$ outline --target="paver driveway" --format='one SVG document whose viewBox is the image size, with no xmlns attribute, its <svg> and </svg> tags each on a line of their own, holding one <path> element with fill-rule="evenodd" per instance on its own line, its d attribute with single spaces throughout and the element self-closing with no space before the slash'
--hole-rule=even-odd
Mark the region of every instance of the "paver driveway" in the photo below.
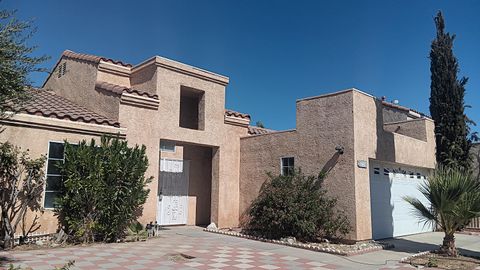
<svg viewBox="0 0 480 270">
<path fill-rule="evenodd" d="M 100 244 L 89 246 L 28 251 L 0 252 L 0 258 L 7 259 L 15 265 L 29 266 L 35 269 L 52 269 L 56 266 L 60 266 L 71 260 L 75 260 L 75 266 L 71 269 L 213 269 L 217 268 L 224 269 L 412 269 L 412 267 L 397 263 L 397 259 L 409 253 L 402 251 L 397 252 L 385 251 L 346 258 L 338 256 L 277 245 L 204 232 L 198 227 L 175 227 L 161 232 L 161 237 L 144 242 L 113 244 Z M 177 254 L 184 254 L 192 258 L 186 259 Z"/>
</svg>

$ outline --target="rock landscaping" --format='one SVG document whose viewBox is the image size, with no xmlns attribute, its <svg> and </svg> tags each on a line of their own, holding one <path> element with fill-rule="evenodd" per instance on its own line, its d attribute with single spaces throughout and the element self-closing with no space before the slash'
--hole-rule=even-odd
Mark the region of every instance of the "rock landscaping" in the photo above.
<svg viewBox="0 0 480 270">
<path fill-rule="evenodd" d="M 480 259 L 476 258 L 461 256 L 453 257 L 449 257 L 439 254 L 432 252 L 423 252 L 407 257 L 400 260 L 400 262 L 409 264 L 418 268 L 422 268 L 423 267 L 439 269 L 460 270 L 470 270 L 477 269 L 480 265 Z"/>
<path fill-rule="evenodd" d="M 314 251 L 346 256 L 357 255 L 380 250 L 393 248 L 393 245 L 375 241 L 364 241 L 351 244 L 346 244 L 326 242 L 314 242 L 306 243 L 297 241 L 294 237 L 282 238 L 279 240 L 262 238 L 242 233 L 239 229 L 221 229 L 207 228 L 203 230 L 205 231 L 220 234 L 233 236 L 243 238 L 259 241 L 266 242 L 300 248 Z"/>
</svg>

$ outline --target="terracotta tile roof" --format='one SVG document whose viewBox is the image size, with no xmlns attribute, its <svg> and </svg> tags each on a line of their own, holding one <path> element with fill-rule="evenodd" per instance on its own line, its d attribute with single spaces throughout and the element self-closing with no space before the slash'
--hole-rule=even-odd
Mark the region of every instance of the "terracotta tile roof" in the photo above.
<svg viewBox="0 0 480 270">
<path fill-rule="evenodd" d="M 28 91 L 31 97 L 21 108 L 15 108 L 14 104 L 7 104 L 7 107 L 20 113 L 24 113 L 60 119 L 103 125 L 107 125 L 116 127 L 120 127 L 120 125 L 117 121 L 98 114 L 63 97 L 57 95 L 50 91 L 39 89 L 32 89 Z"/>
<path fill-rule="evenodd" d="M 248 129 L 248 134 L 251 135 L 257 135 L 270 133 L 275 132 L 274 130 L 263 128 L 258 127 L 254 126 L 249 126 Z"/>
<path fill-rule="evenodd" d="M 159 99 L 157 94 L 152 94 L 145 91 L 129 88 L 110 83 L 97 81 L 95 85 L 95 87 L 121 95 L 124 91 L 125 92 L 142 96 L 144 96 L 155 99 Z"/>
<path fill-rule="evenodd" d="M 62 55 L 63 57 L 80 60 L 97 64 L 101 61 L 109 62 L 114 64 L 119 65 L 126 67 L 131 67 L 134 65 L 127 63 L 125 63 L 121 61 L 110 59 L 112 58 L 107 58 L 93 55 L 77 53 L 69 50 L 65 50 Z"/>
<path fill-rule="evenodd" d="M 228 116 L 239 117 L 245 119 L 250 119 L 250 115 L 248 114 L 246 114 L 238 112 L 231 110 L 226 109 L 225 111 L 225 115 Z"/>
</svg>

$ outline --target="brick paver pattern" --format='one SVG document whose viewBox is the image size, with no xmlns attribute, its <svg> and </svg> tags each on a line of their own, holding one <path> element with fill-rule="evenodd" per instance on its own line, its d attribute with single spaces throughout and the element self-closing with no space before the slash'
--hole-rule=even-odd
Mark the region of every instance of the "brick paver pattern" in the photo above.
<svg viewBox="0 0 480 270">
<path fill-rule="evenodd" d="M 218 246 L 218 242 L 211 238 L 195 238 L 195 242 L 185 236 L 184 241 L 173 243 L 162 238 L 152 239 L 145 242 L 114 244 L 106 244 L 26 251 L 4 252 L 1 256 L 9 258 L 14 265 L 29 266 L 36 270 L 51 269 L 63 265 L 70 260 L 76 260 L 73 269 L 319 269 L 337 269 L 335 265 L 323 263 L 251 248 L 234 245 L 226 245 Z M 194 258 L 185 259 L 178 254 L 184 254 Z M 5 268 L 11 262 L 7 262 Z"/>
</svg>

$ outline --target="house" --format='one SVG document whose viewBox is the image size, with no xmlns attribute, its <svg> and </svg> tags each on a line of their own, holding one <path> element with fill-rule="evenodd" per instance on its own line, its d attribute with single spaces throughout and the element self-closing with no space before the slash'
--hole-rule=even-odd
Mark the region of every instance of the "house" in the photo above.
<svg viewBox="0 0 480 270">
<path fill-rule="evenodd" d="M 350 238 L 357 240 L 386 238 L 432 230 L 417 221 L 412 215 L 410 206 L 403 200 L 403 196 L 408 195 L 423 198 L 417 190 L 418 184 L 426 178 L 435 165 L 435 155 L 434 124 L 430 118 L 413 110 L 374 97 L 356 89 L 349 89 L 334 93 L 297 100 L 296 107 L 296 129 L 251 136 L 241 138 L 240 193 L 240 212 L 244 213 L 260 187 L 265 172 L 288 173 L 292 166 L 301 168 L 304 173 L 317 175 L 320 171 L 329 172 L 324 184 L 330 194 L 338 199 L 338 204 L 346 213 L 353 228 Z"/>
<path fill-rule="evenodd" d="M 433 123 L 430 118 L 410 109 L 375 98 L 356 89 L 351 89 L 321 96 L 297 100 L 297 125 L 295 130 L 276 131 L 250 126 L 250 115 L 225 109 L 225 91 L 229 81 L 227 77 L 158 56 L 153 57 L 137 65 L 102 57 L 65 51 L 61 56 L 41 89 L 31 89 L 33 98 L 15 115 L 2 121 L 5 129 L 0 135 L 0 141 L 9 141 L 29 151 L 31 156 L 47 155 L 46 174 L 47 178 L 43 201 L 45 211 L 40 217 L 41 231 L 54 232 L 57 228 L 57 220 L 52 211 L 54 198 L 58 195 L 58 183 L 63 180 L 55 165 L 63 161 L 63 141 L 74 143 L 84 139 L 98 138 L 103 134 L 117 135 L 128 140 L 130 144 L 145 144 L 150 165 L 146 175 L 155 177 L 149 185 L 150 192 L 140 222 L 156 221 L 163 225 L 202 225 L 214 222 L 220 227 L 234 227 L 257 194 L 261 185 L 267 178 L 265 172 L 288 173 L 295 167 L 300 167 L 307 173 L 329 172 L 325 184 L 331 195 L 338 197 L 340 206 L 351 220 L 353 230 L 349 237 L 354 240 L 389 237 L 424 231 L 412 218 L 400 197 L 406 194 L 417 196 L 416 187 L 435 165 Z M 29 213 L 31 221 L 36 213 Z"/>
</svg>

